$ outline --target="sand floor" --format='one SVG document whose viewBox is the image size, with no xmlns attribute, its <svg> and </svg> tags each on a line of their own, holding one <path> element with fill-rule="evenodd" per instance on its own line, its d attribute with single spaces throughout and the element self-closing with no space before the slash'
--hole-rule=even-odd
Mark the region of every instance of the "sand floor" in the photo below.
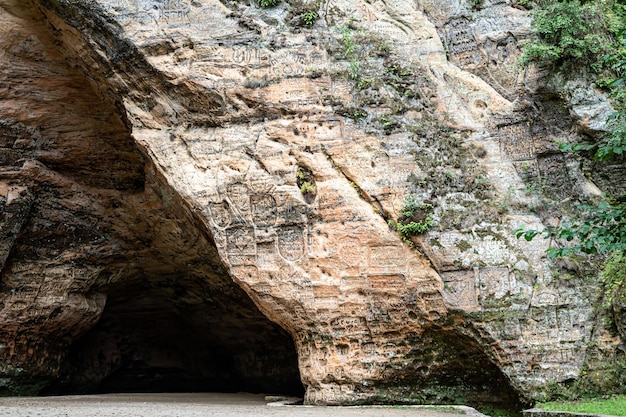
<svg viewBox="0 0 626 417">
<path fill-rule="evenodd" d="M 263 395 L 243 394 L 221 394 L 199 393 L 197 394 L 113 394 L 84 396 L 0 398 L 0 417 L 163 417 L 232 417 L 247 416 L 270 417 L 427 417 L 448 417 L 461 415 L 465 412 L 471 416 L 483 416 L 469 408 L 455 411 L 427 409 L 415 407 L 320 407 L 279 405 L 266 403 Z"/>
</svg>

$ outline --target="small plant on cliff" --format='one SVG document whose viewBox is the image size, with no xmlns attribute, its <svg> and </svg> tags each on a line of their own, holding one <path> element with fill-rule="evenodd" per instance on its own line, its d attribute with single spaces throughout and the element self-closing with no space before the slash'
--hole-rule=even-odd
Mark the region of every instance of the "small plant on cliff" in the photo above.
<svg viewBox="0 0 626 417">
<path fill-rule="evenodd" d="M 421 205 L 413 195 L 410 195 L 405 198 L 403 207 L 401 212 L 404 217 L 412 217 L 415 212 Z"/>
<path fill-rule="evenodd" d="M 315 11 L 311 10 L 302 14 L 302 19 L 307 26 L 311 26 L 316 22 L 319 17 L 318 13 Z"/>
<path fill-rule="evenodd" d="M 396 223 L 395 227 L 402 237 L 407 238 L 410 236 L 418 235 L 423 233 L 427 231 L 431 227 L 432 223 L 432 218 L 429 216 L 423 220 L 421 220 L 416 222 L 412 221 L 406 224 Z"/>
<path fill-rule="evenodd" d="M 317 190 L 315 182 L 315 178 L 311 170 L 305 167 L 299 167 L 296 172 L 296 183 L 306 202 L 310 203 L 316 198 Z"/>
<path fill-rule="evenodd" d="M 356 46 L 354 42 L 353 37 L 354 31 L 352 27 L 352 20 L 345 25 L 340 28 L 341 38 L 344 48 L 344 57 L 347 58 L 354 54 L 356 50 Z"/>
<path fill-rule="evenodd" d="M 433 206 L 427 202 L 418 203 L 415 197 L 411 195 L 406 197 L 401 212 L 402 214 L 398 221 L 390 220 L 388 222 L 389 227 L 397 231 L 402 239 L 413 248 L 414 245 L 410 237 L 425 233 L 432 225 L 432 212 Z"/>
<path fill-rule="evenodd" d="M 259 5 L 263 8 L 269 8 L 273 7 L 277 5 L 282 1 L 280 0 L 259 0 Z"/>
<path fill-rule="evenodd" d="M 316 186 L 307 181 L 303 181 L 299 188 L 302 194 L 314 194 L 316 191 Z"/>
<path fill-rule="evenodd" d="M 322 3 L 320 0 L 285 0 L 289 4 L 288 13 L 286 19 L 292 25 L 300 27 L 306 26 L 308 27 L 313 26 L 315 22 L 319 19 L 319 14 L 318 12 Z"/>
</svg>

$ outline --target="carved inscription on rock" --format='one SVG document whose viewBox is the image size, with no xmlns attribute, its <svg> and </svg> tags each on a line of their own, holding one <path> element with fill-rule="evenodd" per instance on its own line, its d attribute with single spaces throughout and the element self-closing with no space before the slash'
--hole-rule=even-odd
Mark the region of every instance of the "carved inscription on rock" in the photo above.
<svg viewBox="0 0 626 417">
<path fill-rule="evenodd" d="M 277 206 L 275 198 L 268 194 L 257 194 L 251 196 L 250 200 L 251 200 L 252 213 L 255 224 L 260 227 L 270 227 L 276 225 L 277 215 Z"/>
<path fill-rule="evenodd" d="M 391 22 L 381 20 L 377 20 L 371 25 L 371 31 L 379 33 L 388 39 L 403 43 L 408 43 L 410 38 L 410 34 L 405 30 L 396 24 Z"/>
<path fill-rule="evenodd" d="M 230 225 L 232 220 L 231 213 L 229 205 L 226 201 L 223 201 L 219 203 L 209 203 L 208 207 L 211 219 L 216 227 L 224 229 Z"/>
<path fill-rule="evenodd" d="M 271 67 L 271 71 L 274 76 L 297 76 L 307 74 L 311 68 L 322 68 L 328 66 L 328 58 L 324 50 L 318 49 L 302 49 L 304 50 L 292 51 L 286 50 L 272 54 L 269 59 Z"/>
<path fill-rule="evenodd" d="M 289 226 L 280 228 L 277 232 L 279 253 L 285 259 L 289 261 L 296 261 L 302 258 L 305 252 L 306 241 L 305 243 L 304 229 L 299 226 Z"/>
<path fill-rule="evenodd" d="M 464 68 L 474 68 L 484 64 L 484 58 L 478 48 L 477 43 L 470 24 L 466 19 L 456 19 L 447 24 L 445 28 L 445 37 L 448 49 L 450 53 L 451 59 L 454 63 Z"/>
<path fill-rule="evenodd" d="M 404 272 L 406 269 L 406 258 L 402 246 L 389 245 L 391 246 L 373 246 L 369 248 L 369 272 L 373 274 L 400 272 Z"/>
<path fill-rule="evenodd" d="M 513 164 L 518 175 L 523 179 L 525 183 L 530 183 L 539 180 L 540 176 L 538 164 L 536 160 L 529 160 L 527 161 L 514 161 Z"/>
<path fill-rule="evenodd" d="M 277 252 L 275 242 L 263 242 L 257 244 L 257 264 L 260 269 L 265 270 L 274 270 L 278 269 L 279 265 L 277 261 Z"/>
<path fill-rule="evenodd" d="M 445 302 L 454 307 L 467 311 L 472 311 L 480 308 L 477 298 L 477 292 L 475 286 L 476 279 L 474 271 L 466 270 L 461 271 L 443 272 L 442 275 L 444 286 L 443 295 Z"/>
<path fill-rule="evenodd" d="M 254 229 L 250 227 L 240 227 L 236 228 L 231 228 L 227 229 L 227 249 L 229 256 L 234 255 L 256 255 L 256 249 Z"/>
<path fill-rule="evenodd" d="M 565 159 L 562 155 L 547 155 L 538 158 L 538 166 L 540 175 L 544 185 L 557 198 L 566 198 L 571 192 L 573 185 L 569 175 Z"/>
<path fill-rule="evenodd" d="M 240 279 L 240 280 L 244 281 L 249 284 L 256 284 L 259 280 L 259 272 L 257 267 L 253 266 L 236 266 L 232 268 L 232 273 Z M 267 292 L 269 293 L 272 291 L 270 290 Z"/>
<path fill-rule="evenodd" d="M 190 24 L 189 18 L 191 10 L 189 0 L 114 0 L 106 3 L 105 7 L 111 12 L 115 13 L 121 22 L 133 22 L 143 24 L 151 24 L 164 22 L 169 25 Z"/>
<path fill-rule="evenodd" d="M 227 53 L 234 64 L 247 67 L 252 69 L 260 67 L 263 64 L 268 62 L 268 56 L 264 54 L 262 50 L 258 49 L 239 47 L 233 48 L 227 51 Z"/>
<path fill-rule="evenodd" d="M 339 240 L 338 245 L 338 253 L 341 259 L 345 262 L 350 266 L 355 267 L 362 265 L 365 261 L 365 253 L 366 249 L 362 242 L 356 238 L 348 237 L 344 237 Z"/>
<path fill-rule="evenodd" d="M 490 307 L 490 304 L 494 304 L 494 308 L 498 306 L 497 300 L 501 299 L 510 293 L 510 289 L 509 272 L 508 268 L 500 267 L 487 267 L 489 268 L 484 268 L 479 271 L 479 283 L 481 303 L 484 307 Z"/>
<path fill-rule="evenodd" d="M 340 317 L 332 320 L 330 325 L 334 328 L 345 329 L 356 329 L 360 327 L 365 325 L 365 319 L 361 317 Z"/>
<path fill-rule="evenodd" d="M 165 20 L 170 24 L 189 23 L 190 5 L 188 0 L 165 0 L 159 5 L 158 5 L 161 16 L 160 17 Z"/>
<path fill-rule="evenodd" d="M 314 122 L 305 122 L 299 128 L 306 133 L 308 139 L 312 140 L 319 144 L 326 146 L 338 145 L 342 143 L 344 138 L 344 130 L 343 121 L 333 119 Z"/>
<path fill-rule="evenodd" d="M 514 340 L 514 341 L 518 340 L 522 332 L 519 320 L 517 317 L 507 317 L 504 321 L 504 325 L 500 333 L 500 337 L 504 340 Z"/>
<path fill-rule="evenodd" d="M 561 304 L 560 296 L 559 293 L 553 290 L 543 289 L 544 290 L 537 291 L 534 295 L 532 301 L 532 305 L 534 306 L 557 305 Z"/>
<path fill-rule="evenodd" d="M 384 291 L 396 292 L 404 287 L 404 276 L 395 274 L 391 275 L 371 275 L 366 278 L 372 290 L 386 292 Z"/>
<path fill-rule="evenodd" d="M 520 75 L 520 69 L 516 62 L 520 54 L 520 50 L 517 40 L 512 34 L 503 39 L 493 40 L 489 39 L 485 41 L 484 47 L 487 52 L 489 71 L 488 70 L 490 80 L 486 80 L 503 96 L 512 101 L 519 95 L 518 86 Z"/>
<path fill-rule="evenodd" d="M 200 158 L 204 156 L 218 154 L 222 152 L 223 146 L 223 139 L 221 135 L 216 133 L 215 129 L 211 128 L 209 129 L 197 129 L 188 133 L 185 140 L 189 150 L 195 158 Z"/>
<path fill-rule="evenodd" d="M 530 128 L 526 122 L 500 126 L 498 130 L 501 154 L 503 159 L 509 161 L 532 160 L 535 156 L 535 151 L 534 142 L 530 132 Z"/>
<path fill-rule="evenodd" d="M 307 216 L 307 207 L 294 200 L 290 200 L 292 201 L 288 201 L 284 204 L 283 215 L 284 219 L 284 223 L 291 224 L 302 223 L 306 222 Z"/>
<path fill-rule="evenodd" d="M 249 212 L 250 208 L 250 198 L 248 188 L 245 184 L 240 183 L 236 183 L 228 186 L 228 194 L 229 198 L 236 208 L 241 212 Z"/>
</svg>

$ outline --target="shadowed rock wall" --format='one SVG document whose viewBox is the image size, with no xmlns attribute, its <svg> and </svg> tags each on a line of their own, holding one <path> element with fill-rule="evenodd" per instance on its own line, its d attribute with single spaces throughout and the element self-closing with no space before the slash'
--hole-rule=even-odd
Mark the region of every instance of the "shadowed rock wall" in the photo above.
<svg viewBox="0 0 626 417">
<path fill-rule="evenodd" d="M 172 192 L 166 181 L 145 158 L 130 135 L 124 115 L 100 96 L 83 74 L 69 64 L 52 41 L 51 32 L 34 4 L 19 2 L 1 7 L 2 35 L 2 119 L 0 130 L 3 145 L 2 198 L 3 203 L 0 351 L 1 393 L 45 393 L 144 390 L 240 390 L 301 393 L 295 348 L 289 334 L 263 316 L 249 298 L 230 278 L 210 236 L 199 225 L 188 205 Z"/>
</svg>

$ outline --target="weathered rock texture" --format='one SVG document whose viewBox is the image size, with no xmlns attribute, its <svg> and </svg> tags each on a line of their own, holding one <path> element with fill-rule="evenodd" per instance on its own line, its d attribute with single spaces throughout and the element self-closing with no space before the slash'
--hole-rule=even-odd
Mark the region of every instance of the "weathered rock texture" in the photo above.
<svg viewBox="0 0 626 417">
<path fill-rule="evenodd" d="M 537 399 L 547 385 L 579 378 L 592 340 L 601 359 L 612 358 L 616 341 L 594 325 L 595 289 L 544 257 L 548 241 L 517 242 L 510 231 L 521 223 L 537 227 L 557 216 L 563 202 L 572 196 L 584 197 L 599 190 L 556 150 L 555 140 L 576 140 L 578 121 L 591 133 L 600 131 L 610 106 L 591 90 L 571 85 L 571 111 L 546 87 L 545 74 L 516 66 L 520 40 L 528 35 L 529 14 L 507 1 L 484 1 L 481 10 L 464 1 L 329 1 L 263 10 L 253 4 L 212 0 L 4 0 L 0 2 L 2 191 L 3 199 L 0 364 L 7 392 L 28 388 L 48 392 L 166 389 L 238 389 L 298 392 L 304 384 L 307 403 L 422 402 L 515 403 Z M 412 243 L 403 241 L 386 223 L 399 218 L 407 195 L 432 206 L 433 228 Z M 321 16 L 312 26 L 303 25 L 302 14 L 310 6 Z M 584 263 L 573 267 L 584 276 Z"/>
</svg>

